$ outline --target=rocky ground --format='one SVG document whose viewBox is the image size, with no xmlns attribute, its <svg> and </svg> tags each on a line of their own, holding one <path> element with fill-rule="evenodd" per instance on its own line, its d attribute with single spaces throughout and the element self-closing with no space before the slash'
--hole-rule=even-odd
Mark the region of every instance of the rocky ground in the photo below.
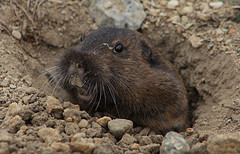
<svg viewBox="0 0 240 154">
<path fill-rule="evenodd" d="M 99 118 L 90 116 L 78 106 L 62 100 L 59 96 L 59 90 L 55 90 L 53 85 L 49 84 L 47 78 L 42 72 L 54 65 L 55 60 L 66 50 L 78 42 L 83 34 L 98 27 L 90 15 L 90 2 L 86 0 L 79 1 L 75 0 L 68 1 L 56 0 L 1 0 L 0 5 L 0 153 L 122 153 L 165 153 L 170 143 L 173 145 L 172 150 L 180 148 L 176 145 L 182 145 L 182 151 L 193 153 L 240 153 L 240 72 L 240 3 L 236 0 L 221 1 L 205 0 L 176 0 L 168 1 L 148 0 L 140 1 L 146 13 L 146 17 L 139 30 L 144 35 L 177 67 L 183 78 L 188 91 L 192 128 L 188 128 L 185 132 L 176 133 L 172 132 L 165 136 L 160 135 L 140 136 L 133 132 L 133 123 L 129 120 L 106 117 Z"/>
</svg>

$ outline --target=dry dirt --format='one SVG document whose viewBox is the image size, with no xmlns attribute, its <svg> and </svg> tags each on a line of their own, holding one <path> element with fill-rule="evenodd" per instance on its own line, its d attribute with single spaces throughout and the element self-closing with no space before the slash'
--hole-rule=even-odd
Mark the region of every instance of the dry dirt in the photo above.
<svg viewBox="0 0 240 154">
<path fill-rule="evenodd" d="M 157 1 L 152 1 L 148 0 L 142 2 L 147 13 L 147 17 L 139 31 L 149 38 L 153 44 L 158 47 L 161 51 L 179 70 L 183 78 L 189 94 L 189 104 L 191 108 L 190 112 L 192 123 L 192 128 L 202 140 L 207 140 L 207 137 L 213 134 L 236 132 L 240 132 L 240 24 L 240 9 L 233 6 L 239 5 L 239 1 L 225 1 L 222 7 L 218 9 L 209 8 L 210 15 L 208 20 L 203 20 L 198 17 L 198 13 L 202 11 L 202 6 L 213 0 L 206 0 L 202 1 L 198 0 L 180 0 L 180 5 L 175 9 L 168 9 Z M 1 0 L 0 5 L 0 83 L 3 83 L 0 87 L 0 126 L 4 128 L 4 124 L 9 106 L 14 103 L 31 107 L 36 109 L 35 114 L 42 117 L 42 123 L 35 123 L 28 119 L 21 126 L 25 125 L 34 130 L 46 122 L 52 115 L 45 115 L 44 109 L 45 95 L 49 96 L 53 94 L 61 100 L 58 96 L 58 90 L 54 90 L 54 86 L 49 84 L 47 78 L 44 74 L 44 70 L 53 66 L 56 59 L 66 50 L 78 42 L 83 34 L 97 28 L 90 17 L 88 7 L 90 2 L 86 0 L 81 1 L 75 0 L 67 1 L 55 0 L 29 1 L 31 5 L 28 5 L 27 0 L 18 0 L 14 1 L 6 0 Z M 33 87 L 40 91 L 38 94 L 31 94 L 28 99 L 19 89 L 21 86 Z M 192 5 L 194 9 L 190 14 L 181 14 L 179 9 L 188 5 Z M 199 45 L 193 47 L 192 41 L 195 37 L 200 38 Z M 38 136 L 33 136 L 33 143 L 43 142 Z M 15 135 L 19 131 L 20 127 L 17 127 L 9 132 Z M 17 39 L 13 31 L 21 32 L 21 38 Z M 17 145 L 15 151 L 24 147 Z"/>
</svg>

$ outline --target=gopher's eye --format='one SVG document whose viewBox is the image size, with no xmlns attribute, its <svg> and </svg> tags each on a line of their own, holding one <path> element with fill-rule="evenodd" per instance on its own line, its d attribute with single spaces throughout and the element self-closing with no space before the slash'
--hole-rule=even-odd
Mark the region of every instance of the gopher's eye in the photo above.
<svg viewBox="0 0 240 154">
<path fill-rule="evenodd" d="M 85 35 L 83 35 L 80 37 L 80 41 L 83 41 L 85 39 Z"/>
<path fill-rule="evenodd" d="M 119 43 L 114 47 L 114 51 L 119 53 L 123 51 L 123 45 L 120 43 Z"/>
</svg>

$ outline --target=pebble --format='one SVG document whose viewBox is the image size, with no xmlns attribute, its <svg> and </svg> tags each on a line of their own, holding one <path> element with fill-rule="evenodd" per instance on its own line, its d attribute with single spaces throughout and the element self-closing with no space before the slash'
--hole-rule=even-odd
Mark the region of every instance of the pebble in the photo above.
<svg viewBox="0 0 240 154">
<path fill-rule="evenodd" d="M 159 153 L 160 145 L 161 144 L 148 144 L 150 145 L 141 146 L 140 148 L 140 152 L 145 153 Z"/>
<path fill-rule="evenodd" d="M 22 110 L 23 106 L 16 103 L 13 103 L 9 105 L 8 109 L 7 116 L 14 116 L 18 115 L 21 110 Z"/>
<path fill-rule="evenodd" d="M 103 27 L 109 26 L 111 27 L 126 28 L 135 29 L 135 30 L 139 29 L 142 23 L 146 17 L 146 14 L 143 8 L 142 4 L 134 0 L 121 0 L 119 3 L 119 0 L 91 0 L 90 10 L 90 14 L 95 21 L 98 26 Z"/>
<path fill-rule="evenodd" d="M 133 129 L 133 122 L 129 120 L 123 119 L 116 119 L 109 121 L 108 124 L 109 131 L 116 137 L 119 138 L 121 138 L 123 134 L 127 133 L 125 132 L 129 132 L 131 133 Z"/>
<path fill-rule="evenodd" d="M 122 148 L 113 144 L 106 143 L 102 143 L 104 144 L 101 144 L 101 146 L 99 146 L 94 150 L 93 154 L 122 154 L 124 153 Z"/>
<path fill-rule="evenodd" d="M 46 111 L 47 109 L 48 113 L 50 113 L 56 118 L 61 118 L 61 117 L 63 110 L 62 104 L 61 104 L 59 100 L 52 96 L 47 96 L 46 107 Z"/>
<path fill-rule="evenodd" d="M 160 148 L 160 153 L 163 154 L 167 154 L 172 153 L 177 154 L 188 153 L 190 152 L 190 148 L 189 146 L 183 137 L 183 136 L 175 132 L 172 132 L 172 131 L 168 133 L 164 136 L 162 144 Z"/>
<path fill-rule="evenodd" d="M 113 120 L 109 117 L 105 116 L 97 120 L 97 123 L 104 127 L 106 127 L 108 122 L 111 120 Z"/>
<path fill-rule="evenodd" d="M 72 123 L 68 122 L 67 124 L 66 122 L 65 131 L 67 135 L 72 135 L 78 133 L 80 129 L 78 125 L 76 123 Z"/>
<path fill-rule="evenodd" d="M 75 109 L 70 109 L 68 108 L 64 110 L 63 115 L 65 120 L 69 119 L 70 118 L 71 118 L 71 122 L 78 123 L 81 121 L 81 112 L 79 110 Z"/>
<path fill-rule="evenodd" d="M 10 88 L 12 89 L 16 89 L 17 86 L 12 84 L 10 84 Z"/>
<path fill-rule="evenodd" d="M 206 141 L 201 142 L 203 143 L 198 143 L 193 145 L 190 151 L 191 154 L 195 154 L 200 153 L 198 154 L 203 153 L 207 153 L 206 146 Z"/>
<path fill-rule="evenodd" d="M 10 84 L 10 79 L 6 78 L 3 78 L 5 79 L 1 82 L 1 86 L 4 87 L 8 87 Z"/>
<path fill-rule="evenodd" d="M 87 135 L 90 137 L 102 137 L 103 128 L 102 130 L 102 128 L 98 123 L 94 122 L 92 123 L 92 127 L 87 130 Z"/>
<path fill-rule="evenodd" d="M 6 103 L 8 101 L 8 97 L 4 96 L 1 96 L 0 98 L 0 102 L 2 102 Z"/>
<path fill-rule="evenodd" d="M 39 136 L 46 142 L 50 144 L 54 142 L 58 142 L 61 141 L 61 137 L 62 138 L 59 132 L 59 130 L 51 128 L 42 128 L 37 132 L 38 136 Z"/>
<path fill-rule="evenodd" d="M 208 3 L 202 3 L 200 6 L 200 8 L 202 12 L 202 13 L 206 13 L 210 12 L 211 8 L 210 10 Z"/>
<path fill-rule="evenodd" d="M 239 105 L 240 103 L 240 99 L 235 99 L 233 102 L 234 105 Z M 239 47 L 239 51 L 240 53 L 240 49 Z"/>
<path fill-rule="evenodd" d="M 139 149 L 141 146 L 137 143 L 133 143 L 130 147 L 131 150 L 139 150 Z"/>
<path fill-rule="evenodd" d="M 88 121 L 84 119 L 82 119 L 78 124 L 79 128 L 87 128 L 89 125 Z"/>
<path fill-rule="evenodd" d="M 150 137 L 148 136 L 137 136 L 137 139 L 139 143 L 141 146 L 146 145 L 152 144 L 152 141 Z"/>
<path fill-rule="evenodd" d="M 127 147 L 132 144 L 138 141 L 137 140 L 137 139 L 129 134 L 127 133 L 123 135 L 122 138 L 122 139 L 116 144 L 122 147 Z"/>
<path fill-rule="evenodd" d="M 153 143 L 162 144 L 163 136 L 161 135 L 151 135 L 150 137 Z"/>
<path fill-rule="evenodd" d="M 26 83 L 27 86 L 32 86 L 32 78 L 28 75 L 27 75 L 22 78 L 22 79 L 24 83 Z"/>
<path fill-rule="evenodd" d="M 22 36 L 20 32 L 15 30 L 12 31 L 12 36 L 19 40 L 23 37 Z"/>
<path fill-rule="evenodd" d="M 53 142 L 51 145 L 52 148 L 57 152 L 65 152 L 66 154 L 66 152 L 70 153 L 71 151 L 70 146 L 68 144 L 59 142 Z"/>
<path fill-rule="evenodd" d="M 164 7 L 167 6 L 168 2 L 169 1 L 162 0 L 158 3 L 160 3 L 160 5 Z"/>
<path fill-rule="evenodd" d="M 13 135 L 7 132 L 9 131 L 5 130 L 0 130 L 0 142 L 6 142 L 11 143 L 9 142 L 13 141 Z"/>
<path fill-rule="evenodd" d="M 232 40 L 233 39 L 227 39 L 225 42 L 226 46 L 227 45 L 231 44 Z"/>
<path fill-rule="evenodd" d="M 171 22 L 180 22 L 180 16 L 179 15 L 175 15 L 170 18 Z"/>
<path fill-rule="evenodd" d="M 200 48 L 198 47 L 202 46 L 203 43 L 202 42 L 203 40 L 199 37 L 197 37 L 193 35 L 193 36 L 190 37 L 189 40 L 192 46 L 192 47 L 196 48 Z"/>
<path fill-rule="evenodd" d="M 197 17 L 201 20 L 206 21 L 210 20 L 211 16 L 209 13 L 207 13 L 197 12 Z"/>
<path fill-rule="evenodd" d="M 25 121 L 23 121 L 21 117 L 18 115 L 14 116 L 12 119 L 5 121 L 4 126 L 1 128 L 8 128 L 10 133 L 15 133 L 19 130 L 21 126 L 25 125 Z"/>
<path fill-rule="evenodd" d="M 214 9 L 217 9 L 222 7 L 223 6 L 223 2 L 219 1 L 217 2 L 210 2 L 209 5 L 211 7 Z"/>
<path fill-rule="evenodd" d="M 188 6 L 178 9 L 178 13 L 181 15 L 184 15 L 189 14 L 193 12 L 193 7 L 191 6 Z"/>
<path fill-rule="evenodd" d="M 167 7 L 167 8 L 171 9 L 175 9 L 179 4 L 179 2 L 175 0 L 172 0 L 168 2 Z"/>
<path fill-rule="evenodd" d="M 188 23 L 188 17 L 186 16 L 182 16 L 181 18 L 181 22 L 184 26 L 185 25 Z"/>
<path fill-rule="evenodd" d="M 212 154 L 231 153 L 240 153 L 240 134 L 239 132 L 237 133 L 230 133 L 214 135 L 209 137 L 207 141 L 207 151 Z"/>
<path fill-rule="evenodd" d="M 240 53 L 240 48 L 238 48 L 237 50 L 236 48 L 236 53 Z"/>
<path fill-rule="evenodd" d="M 93 150 L 97 147 L 96 144 L 88 142 L 89 141 L 84 140 L 83 136 L 82 138 L 82 133 L 78 133 L 74 135 L 72 139 L 70 145 L 71 143 L 71 148 L 72 152 L 80 152 L 86 154 L 91 154 Z"/>
<path fill-rule="evenodd" d="M 32 94 L 36 94 L 38 92 L 36 88 L 32 87 L 27 87 L 23 86 L 22 89 L 22 90 L 26 92 L 26 94 L 31 95 Z"/>
</svg>

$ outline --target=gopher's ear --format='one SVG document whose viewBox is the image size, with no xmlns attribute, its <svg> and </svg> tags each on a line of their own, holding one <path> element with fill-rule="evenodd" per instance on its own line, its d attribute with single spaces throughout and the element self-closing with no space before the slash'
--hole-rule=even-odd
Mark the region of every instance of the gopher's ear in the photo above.
<svg viewBox="0 0 240 154">
<path fill-rule="evenodd" d="M 154 64 L 154 60 L 152 50 L 151 48 L 145 41 L 141 40 L 141 49 L 142 55 L 144 58 L 145 59 L 151 64 Z"/>
</svg>

